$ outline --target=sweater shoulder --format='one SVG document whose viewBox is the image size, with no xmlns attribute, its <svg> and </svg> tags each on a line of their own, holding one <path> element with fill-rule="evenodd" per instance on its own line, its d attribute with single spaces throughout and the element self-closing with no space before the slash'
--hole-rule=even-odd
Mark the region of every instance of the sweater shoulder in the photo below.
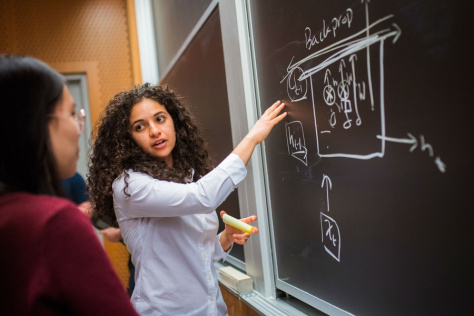
<svg viewBox="0 0 474 316">
<path fill-rule="evenodd" d="M 75 214 L 80 212 L 77 208 L 77 206 L 68 200 L 63 198 L 50 196 L 29 194 L 30 193 L 11 193 L 0 197 L 0 208 L 2 211 L 0 217 L 6 220 L 19 222 L 20 221 L 25 225 L 31 224 L 36 225 L 44 224 L 54 217 L 63 212 L 74 217 Z"/>
</svg>

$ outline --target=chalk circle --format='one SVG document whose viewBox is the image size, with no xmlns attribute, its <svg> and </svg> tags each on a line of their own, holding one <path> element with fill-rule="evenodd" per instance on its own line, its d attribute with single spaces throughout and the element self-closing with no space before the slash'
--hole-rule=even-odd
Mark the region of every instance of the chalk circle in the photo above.
<svg viewBox="0 0 474 316">
<path fill-rule="evenodd" d="M 335 103 L 336 99 L 335 92 L 334 88 L 330 85 L 326 85 L 323 90 L 323 97 L 327 105 L 331 106 Z"/>
<path fill-rule="evenodd" d="M 347 100 L 349 97 L 349 84 L 347 80 L 342 80 L 340 84 L 338 86 L 338 95 L 341 99 L 342 100 Z"/>
<path fill-rule="evenodd" d="M 306 99 L 307 89 L 307 78 L 300 80 L 300 78 L 305 72 L 299 67 L 295 67 L 288 75 L 287 82 L 287 93 L 290 100 L 294 102 Z"/>
</svg>

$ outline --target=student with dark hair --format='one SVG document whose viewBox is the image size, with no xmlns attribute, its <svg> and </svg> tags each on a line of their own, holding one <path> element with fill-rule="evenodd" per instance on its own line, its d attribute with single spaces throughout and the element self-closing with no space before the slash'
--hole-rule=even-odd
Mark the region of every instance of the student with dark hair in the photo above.
<svg viewBox="0 0 474 316">
<path fill-rule="evenodd" d="M 223 232 L 217 236 L 218 218 L 215 210 L 246 176 L 246 165 L 255 147 L 267 137 L 273 127 L 285 117 L 286 113 L 280 114 L 284 104 L 277 102 L 266 111 L 247 135 L 226 159 L 215 168 L 211 165 L 205 143 L 191 115 L 174 92 L 165 87 L 146 84 L 116 95 L 103 112 L 97 129 L 89 167 L 88 185 L 92 204 L 98 216 L 107 216 L 118 221 L 124 241 L 130 251 L 135 269 L 135 289 L 132 295 L 132 302 L 141 315 L 227 315 L 227 309 L 218 285 L 217 273 L 212 262 L 225 258 L 234 243 L 245 244 L 250 235 L 226 224 Z M 257 220 L 255 215 L 241 220 L 247 223 Z M 258 229 L 254 227 L 252 234 L 258 233 Z"/>
<path fill-rule="evenodd" d="M 136 315 L 127 295 L 99 242 L 87 217 L 82 214 L 72 202 L 62 198 L 61 179 L 75 175 L 78 156 L 78 140 L 83 128 L 84 111 L 75 112 L 74 102 L 61 75 L 44 63 L 32 57 L 7 55 L 0 55 L 0 251 L 2 255 L 0 262 L 0 315 Z"/>
</svg>

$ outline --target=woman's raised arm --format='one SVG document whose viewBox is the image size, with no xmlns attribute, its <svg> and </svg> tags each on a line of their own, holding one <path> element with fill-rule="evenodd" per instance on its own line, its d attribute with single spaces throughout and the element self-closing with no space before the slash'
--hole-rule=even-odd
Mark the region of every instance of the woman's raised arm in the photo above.
<svg viewBox="0 0 474 316">
<path fill-rule="evenodd" d="M 246 166 L 256 146 L 257 145 L 266 139 L 273 127 L 283 119 L 287 114 L 286 112 L 279 114 L 285 105 L 279 101 L 277 101 L 269 108 L 268 108 L 244 138 L 237 146 L 232 152 L 237 155 L 241 158 Z"/>
</svg>

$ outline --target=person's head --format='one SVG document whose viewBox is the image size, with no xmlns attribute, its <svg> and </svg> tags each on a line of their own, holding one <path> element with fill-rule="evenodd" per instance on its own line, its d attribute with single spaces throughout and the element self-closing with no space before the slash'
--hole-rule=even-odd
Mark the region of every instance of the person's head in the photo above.
<svg viewBox="0 0 474 316">
<path fill-rule="evenodd" d="M 165 107 L 156 101 L 151 99 L 146 98 L 135 104 L 131 111 L 129 121 L 129 127 L 132 138 L 139 147 L 146 153 L 156 158 L 160 161 L 164 161 L 168 167 L 173 167 L 173 161 L 172 152 L 176 144 L 176 135 L 174 127 L 173 119 Z"/>
<path fill-rule="evenodd" d="M 75 108 L 73 100 L 65 84 L 64 77 L 44 63 L 32 57 L 8 55 L 0 55 L 0 136 L 0 175 L 1 191 L 22 191 L 37 194 L 61 195 L 61 178 L 71 177 L 75 173 L 78 157 L 78 139 L 80 135 L 75 114 Z"/>
<path fill-rule="evenodd" d="M 95 128 L 89 165 L 88 186 L 93 206 L 98 216 L 108 216 L 115 219 L 112 201 L 112 183 L 120 175 L 130 169 L 147 174 L 158 179 L 179 182 L 184 182 L 190 178 L 192 169 L 194 172 L 194 180 L 208 173 L 212 168 L 205 143 L 201 137 L 198 129 L 189 112 L 174 92 L 167 87 L 145 84 L 117 94 L 108 104 Z"/>
</svg>

